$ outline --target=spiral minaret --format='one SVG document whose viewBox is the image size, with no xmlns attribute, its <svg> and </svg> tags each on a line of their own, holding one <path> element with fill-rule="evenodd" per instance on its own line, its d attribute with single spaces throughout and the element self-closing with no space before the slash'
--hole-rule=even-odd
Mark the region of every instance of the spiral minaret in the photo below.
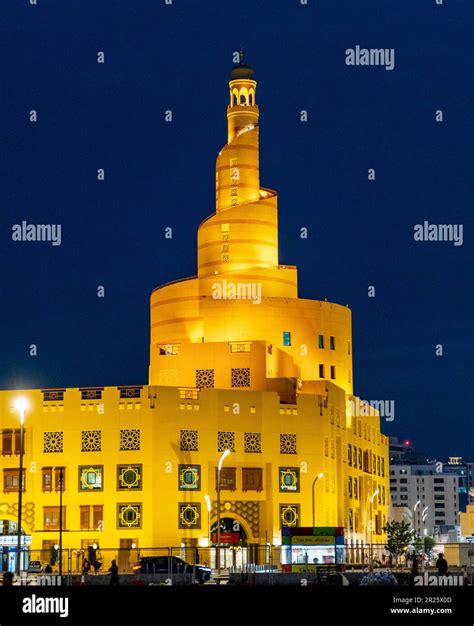
<svg viewBox="0 0 474 626">
<path fill-rule="evenodd" d="M 200 224 L 198 231 L 198 271 L 196 277 L 168 284 L 153 291 L 151 298 L 150 384 L 194 387 L 196 363 L 200 362 L 204 368 L 209 349 L 215 359 L 221 345 L 233 342 L 265 342 L 280 353 L 276 363 L 261 366 L 261 376 L 252 375 L 251 389 L 269 388 L 269 378 L 296 378 L 301 383 L 329 378 L 348 393 L 352 391 L 351 323 L 349 309 L 333 303 L 298 299 L 297 267 L 278 263 L 278 207 L 276 191 L 261 186 L 259 170 L 259 108 L 257 104 L 257 85 L 252 68 L 244 63 L 242 57 L 231 71 L 227 112 L 228 129 L 227 142 L 218 154 L 215 173 L 216 195 L 216 211 Z M 326 336 L 327 350 L 322 348 L 317 335 Z M 224 375 L 218 386 L 229 387 L 230 383 Z"/>
</svg>

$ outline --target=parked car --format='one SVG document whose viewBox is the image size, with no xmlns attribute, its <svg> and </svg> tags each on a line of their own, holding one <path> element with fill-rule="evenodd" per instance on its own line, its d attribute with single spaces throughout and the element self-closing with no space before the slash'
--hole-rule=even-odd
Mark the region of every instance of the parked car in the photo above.
<svg viewBox="0 0 474 626">
<path fill-rule="evenodd" d="M 164 574 L 194 574 L 197 580 L 202 583 L 211 579 L 211 568 L 201 565 L 193 565 L 186 562 L 179 557 L 171 556 L 149 556 L 147 557 L 141 557 L 139 563 L 133 568 L 137 572 L 147 574 L 157 573 Z"/>
<path fill-rule="evenodd" d="M 30 573 L 43 573 L 45 572 L 47 567 L 48 567 L 48 563 L 46 561 L 40 560 L 33 560 L 35 561 L 30 561 L 28 567 L 27 572 Z"/>
</svg>

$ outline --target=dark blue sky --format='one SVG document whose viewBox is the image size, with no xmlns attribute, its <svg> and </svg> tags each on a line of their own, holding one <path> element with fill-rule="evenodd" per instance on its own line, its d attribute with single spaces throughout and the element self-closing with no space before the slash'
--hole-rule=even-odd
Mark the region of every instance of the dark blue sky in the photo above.
<svg viewBox="0 0 474 626">
<path fill-rule="evenodd" d="M 472 264 L 474 1 L 448 0 L 440 7 L 432 0 L 312 0 L 304 7 L 296 0 L 174 0 L 172 7 L 159 0 L 39 0 L 37 6 L 20 0 L 0 3 L 1 261 L 1 388 L 131 384 L 147 382 L 150 291 L 159 284 L 196 273 L 196 228 L 214 209 L 214 168 L 216 155 L 226 140 L 227 83 L 234 50 L 244 46 L 246 59 L 256 71 L 261 119 L 261 184 L 279 190 L 280 261 L 299 265 L 300 296 L 349 304 L 353 312 L 355 392 L 363 398 L 395 400 L 395 421 L 382 426 L 385 432 L 410 438 L 431 456 L 472 455 Z M 464 225 L 464 245 L 413 242 L 413 225 L 424 221 Z M 12 242 L 11 225 L 21 222 L 62 224 L 62 245 Z M 345 66 L 345 49 L 357 46 L 395 49 L 395 69 Z M 106 182 L 95 180 L 99 167 L 106 168 Z M 173 226 L 173 240 L 163 239 L 164 227 Z M 309 227 L 309 240 L 298 238 L 301 226 Z M 29 110 L 38 110 L 38 123 L 29 123 Z M 310 121 L 301 124 L 298 112 L 307 109 Z M 369 167 L 376 168 L 376 182 L 366 180 Z M 443 109 L 444 123 L 435 123 L 435 110 Z M 97 285 L 105 285 L 105 299 L 96 298 Z M 173 123 L 163 121 L 166 109 L 173 110 Z M 105 65 L 95 62 L 99 50 L 105 51 Z M 38 345 L 38 357 L 29 356 L 29 344 Z M 443 344 L 444 356 L 435 356 L 435 344 Z M 368 285 L 376 286 L 376 298 L 368 298 Z"/>
</svg>

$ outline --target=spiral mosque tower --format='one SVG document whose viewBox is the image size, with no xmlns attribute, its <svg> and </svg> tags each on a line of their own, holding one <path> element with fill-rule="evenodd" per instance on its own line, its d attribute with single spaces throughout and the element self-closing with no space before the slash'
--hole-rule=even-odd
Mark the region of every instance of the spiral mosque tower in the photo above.
<svg viewBox="0 0 474 626">
<path fill-rule="evenodd" d="M 198 276 L 165 285 L 154 290 L 151 297 L 150 384 L 195 387 L 203 382 L 196 380 L 196 370 L 210 369 L 210 358 L 214 369 L 213 386 L 224 389 L 233 386 L 229 368 L 216 366 L 217 360 L 228 361 L 229 343 L 249 342 L 247 357 L 239 357 L 249 365 L 258 342 L 267 343 L 265 362 L 251 369 L 248 388 L 284 390 L 296 384 L 300 393 L 311 392 L 313 381 L 331 380 L 348 394 L 352 393 L 351 313 L 347 307 L 333 303 L 298 298 L 297 267 L 279 263 L 278 244 L 278 197 L 276 191 L 261 186 L 259 168 L 259 111 L 254 70 L 242 61 L 232 69 L 229 84 L 229 104 L 227 108 L 228 137 L 216 160 L 216 211 L 200 224 L 198 231 Z M 170 365 L 170 354 L 176 357 Z"/>
</svg>

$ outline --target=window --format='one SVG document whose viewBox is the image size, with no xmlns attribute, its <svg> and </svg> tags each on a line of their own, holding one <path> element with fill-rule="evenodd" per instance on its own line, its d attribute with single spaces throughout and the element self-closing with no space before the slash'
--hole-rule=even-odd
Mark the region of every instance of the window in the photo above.
<svg viewBox="0 0 474 626">
<path fill-rule="evenodd" d="M 180 430 L 180 451 L 198 451 L 198 430 Z"/>
<path fill-rule="evenodd" d="M 44 530 L 59 530 L 60 520 L 60 506 L 51 506 L 49 507 L 43 507 L 43 522 Z M 62 528 L 65 529 L 66 527 L 66 508 L 64 505 L 62 508 Z"/>
<path fill-rule="evenodd" d="M 279 467 L 279 492 L 299 492 L 299 475 L 300 471 L 299 468 L 291 467 Z"/>
<path fill-rule="evenodd" d="M 200 389 L 205 388 L 214 388 L 214 369 L 196 369 L 195 372 L 195 384 L 196 388 Z"/>
<path fill-rule="evenodd" d="M 142 486 L 142 464 L 130 464 L 128 465 L 117 465 L 117 490 L 141 490 Z"/>
<path fill-rule="evenodd" d="M 250 387 L 250 368 L 231 368 L 231 387 Z"/>
<path fill-rule="evenodd" d="M 437 502 L 436 501 L 434 505 L 435 509 L 444 509 L 445 505 L 444 503 Z"/>
<path fill-rule="evenodd" d="M 20 452 L 20 443 L 21 431 L 18 429 L 13 430 L 11 429 L 7 429 L 2 431 L 2 455 L 19 454 Z M 23 454 L 24 452 L 24 445 L 23 447 Z"/>
<path fill-rule="evenodd" d="M 359 469 L 361 469 L 363 468 L 362 457 L 362 450 L 360 447 L 358 450 L 358 463 Z"/>
<path fill-rule="evenodd" d="M 91 451 L 101 451 L 101 430 L 87 430 L 82 432 L 82 439 L 81 450 L 82 452 Z"/>
<path fill-rule="evenodd" d="M 244 435 L 244 453 L 262 453 L 261 433 L 253 433 L 246 432 Z"/>
<path fill-rule="evenodd" d="M 64 492 L 66 488 L 66 468 L 64 467 L 56 467 L 55 469 L 54 467 L 55 485 L 55 490 L 57 491 L 61 491 L 61 483 L 60 485 L 61 477 L 61 471 L 62 473 L 62 491 Z"/>
<path fill-rule="evenodd" d="M 299 525 L 300 511 L 300 504 L 280 504 L 280 527 L 294 527 Z"/>
<path fill-rule="evenodd" d="M 353 480 L 353 497 L 356 499 L 358 499 L 359 495 L 358 488 L 358 480 L 355 476 Z"/>
<path fill-rule="evenodd" d="M 444 478 L 434 478 L 434 483 L 444 483 Z"/>
<path fill-rule="evenodd" d="M 141 396 L 141 387 L 118 387 L 119 391 L 119 395 L 120 399 L 135 398 L 140 398 Z"/>
<path fill-rule="evenodd" d="M 370 473 L 370 456 L 369 452 L 365 451 L 363 457 L 363 470 L 366 472 Z"/>
<path fill-rule="evenodd" d="M 332 365 L 330 367 L 331 379 L 333 379 L 333 381 L 336 377 L 336 367 Z"/>
<path fill-rule="evenodd" d="M 79 491 L 103 491 L 103 465 L 98 466 L 79 466 Z"/>
<path fill-rule="evenodd" d="M 160 345 L 159 348 L 159 355 L 162 356 L 168 356 L 177 355 L 179 351 L 179 344 L 167 344 L 165 345 Z"/>
<path fill-rule="evenodd" d="M 282 433 L 280 436 L 280 454 L 297 454 L 296 438 L 296 434 L 291 434 Z"/>
<path fill-rule="evenodd" d="M 63 452 L 63 432 L 59 431 L 49 431 L 44 432 L 43 453 L 54 453 Z"/>
<path fill-rule="evenodd" d="M 82 506 L 81 504 L 80 509 L 80 530 L 103 530 L 103 505 L 91 505 L 93 506 L 86 505 Z"/>
<path fill-rule="evenodd" d="M 179 464 L 178 467 L 178 474 L 179 478 L 178 489 L 181 490 L 192 490 L 196 491 L 200 490 L 200 483 L 201 465 L 189 465 Z"/>
<path fill-rule="evenodd" d="M 19 469 L 3 469 L 3 492 L 19 492 Z M 26 491 L 26 483 L 25 468 L 22 471 L 22 492 Z"/>
<path fill-rule="evenodd" d="M 353 486 L 352 477 L 349 477 L 348 480 L 348 494 L 350 498 L 352 498 L 353 492 L 352 490 Z"/>
<path fill-rule="evenodd" d="M 335 337 L 331 336 L 330 337 L 330 350 L 335 350 Z"/>
<path fill-rule="evenodd" d="M 129 503 L 123 504 L 119 503 L 117 506 L 117 524 L 118 528 L 141 528 L 142 522 L 142 507 L 141 503 Z"/>
<path fill-rule="evenodd" d="M 318 335 L 318 346 L 320 349 L 324 349 L 324 336 L 322 335 Z"/>
<path fill-rule="evenodd" d="M 400 483 L 402 484 L 406 484 L 408 482 L 407 478 L 400 478 Z"/>
<path fill-rule="evenodd" d="M 229 342 L 230 348 L 231 353 L 237 353 L 250 352 L 251 350 L 251 342 Z"/>
<path fill-rule="evenodd" d="M 102 530 L 103 528 L 103 505 L 93 505 L 92 507 L 93 519 L 93 528 L 96 530 Z"/>
<path fill-rule="evenodd" d="M 218 435 L 217 440 L 217 446 L 218 452 L 223 452 L 228 449 L 231 452 L 235 452 L 235 433 L 226 431 L 219 431 L 217 435 Z"/>
<path fill-rule="evenodd" d="M 236 468 L 228 467 L 222 467 L 220 474 L 220 490 L 228 490 L 232 491 L 236 490 Z M 218 471 L 216 467 L 216 489 L 217 487 L 217 483 Z"/>
<path fill-rule="evenodd" d="M 262 491 L 263 487 L 263 472 L 261 468 L 242 468 L 242 491 Z"/>
<path fill-rule="evenodd" d="M 3 430 L 2 433 L 2 454 L 4 455 L 8 454 L 12 454 L 13 450 L 13 431 L 11 430 Z"/>
<path fill-rule="evenodd" d="M 287 346 L 285 347 L 291 346 L 291 332 L 287 331 L 283 331 L 283 346 Z"/>
<path fill-rule="evenodd" d="M 43 467 L 42 470 L 42 490 L 45 491 L 51 491 L 52 489 L 52 476 L 53 468 L 49 467 Z"/>
<path fill-rule="evenodd" d="M 124 451 L 135 450 L 140 450 L 140 429 L 120 429 L 120 450 Z"/>
<path fill-rule="evenodd" d="M 348 448 L 347 457 L 348 465 L 351 466 L 352 464 L 352 448 L 351 444 L 348 444 Z"/>
<path fill-rule="evenodd" d="M 180 502 L 178 505 L 178 527 L 182 529 L 201 529 L 201 507 L 200 503 L 186 503 Z"/>
<path fill-rule="evenodd" d="M 88 506 L 80 506 L 80 530 L 89 530 L 90 528 L 90 506 L 86 505 Z"/>
<path fill-rule="evenodd" d="M 324 378 L 325 376 L 325 368 L 324 364 L 319 364 L 319 376 L 320 378 Z"/>
</svg>

